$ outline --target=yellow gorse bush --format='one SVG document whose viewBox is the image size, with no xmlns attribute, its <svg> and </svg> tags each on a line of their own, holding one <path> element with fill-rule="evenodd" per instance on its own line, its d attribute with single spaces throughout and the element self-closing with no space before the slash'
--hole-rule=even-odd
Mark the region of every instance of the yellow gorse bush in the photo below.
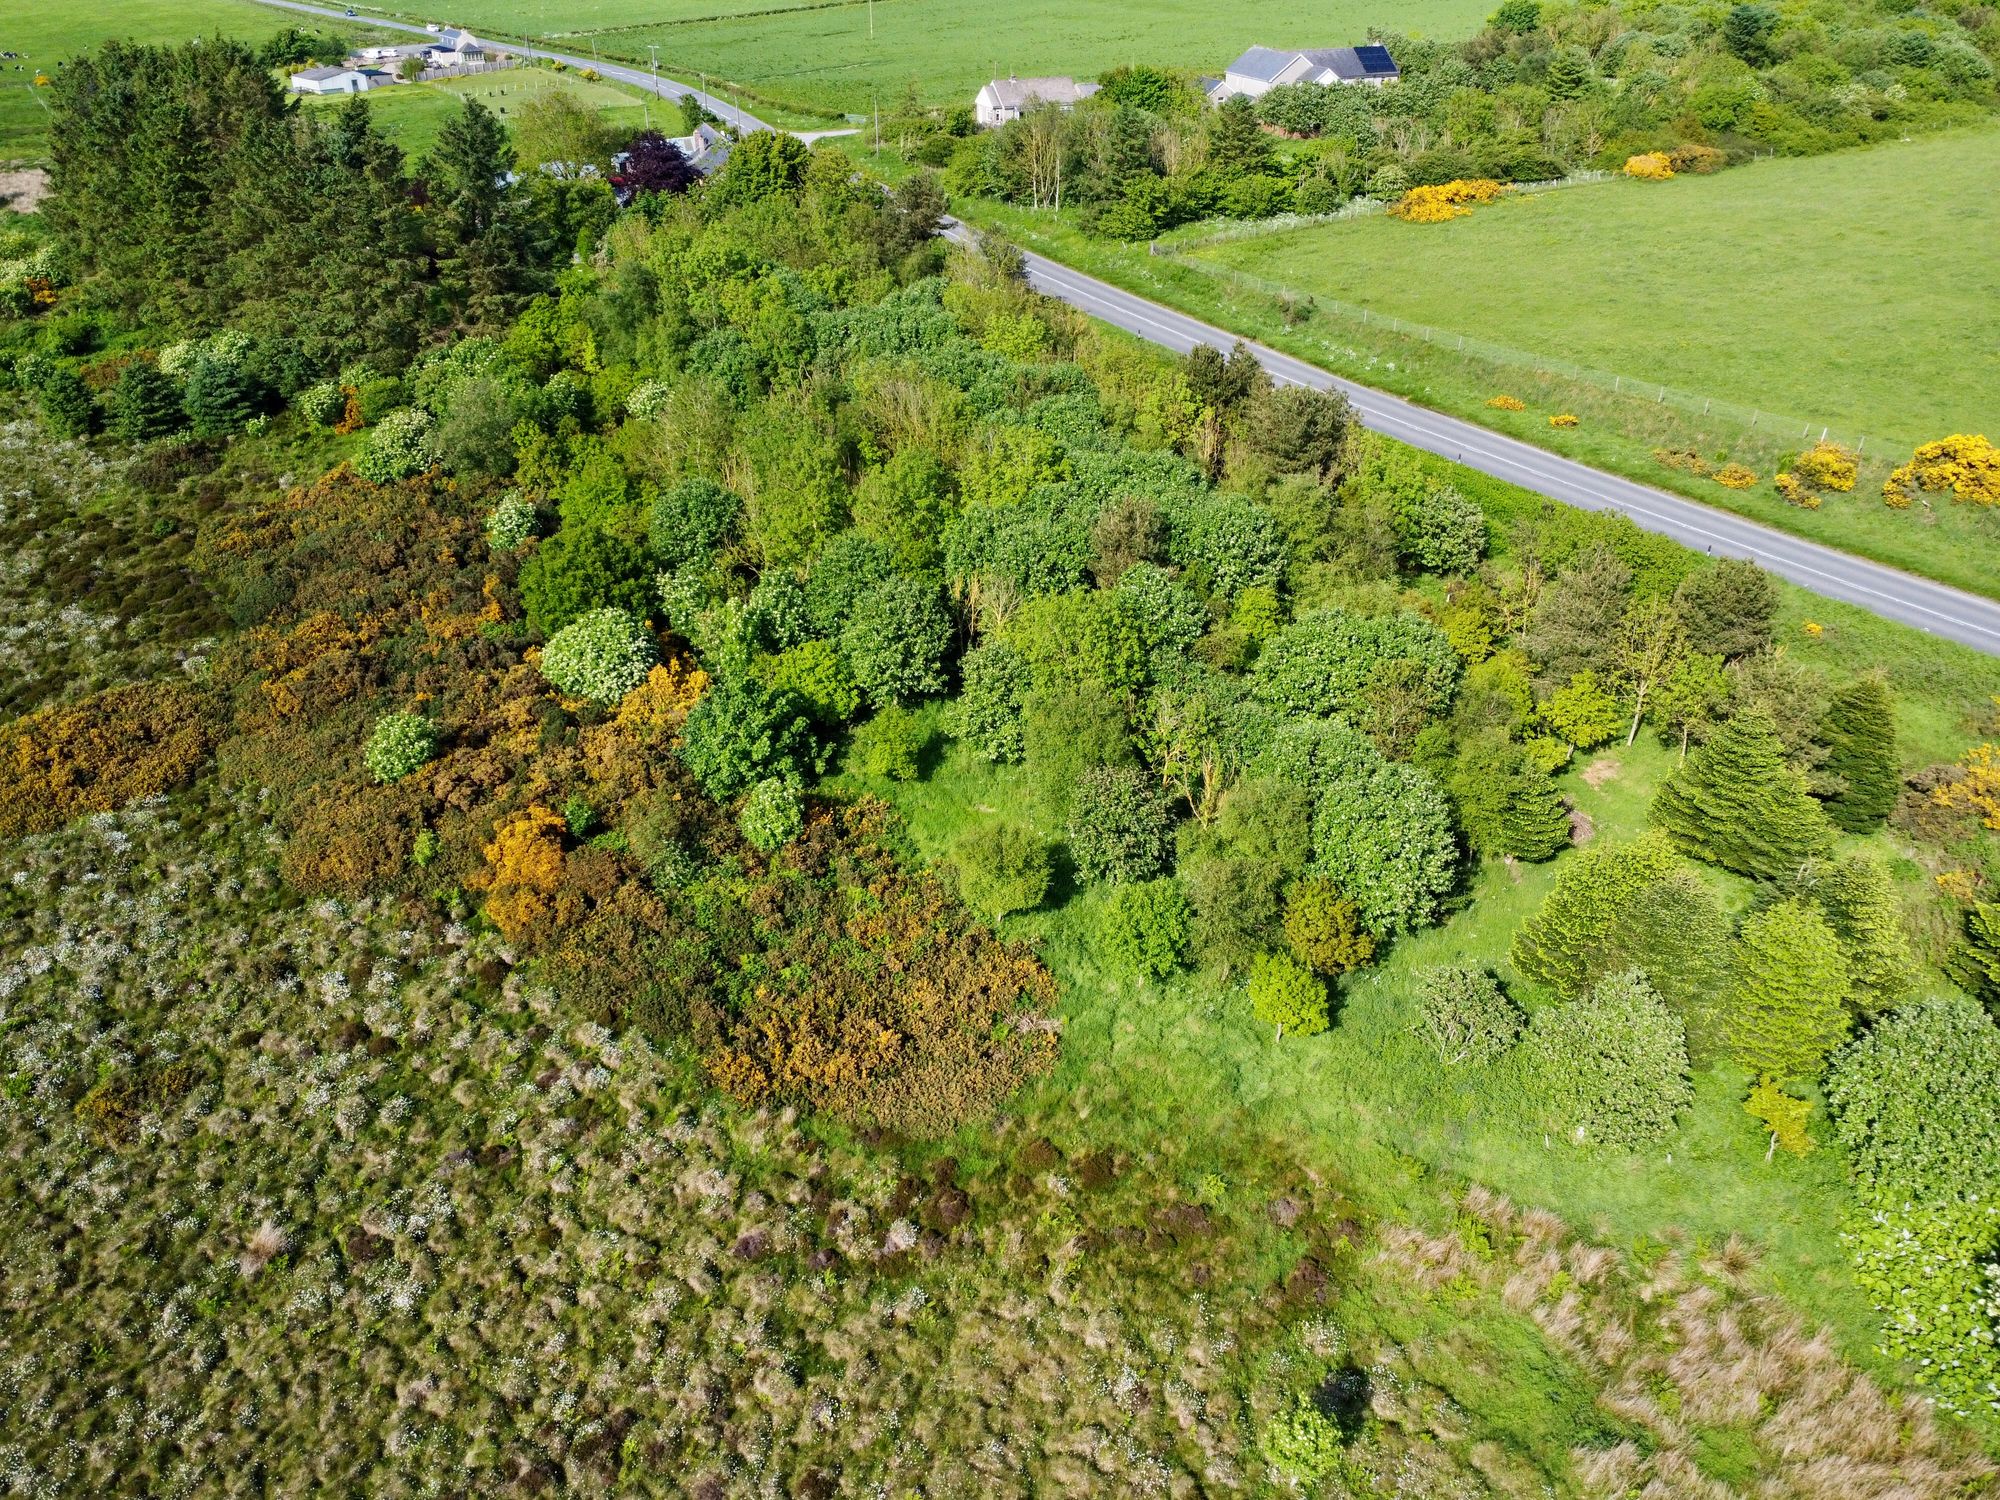
<svg viewBox="0 0 2000 1500">
<path fill-rule="evenodd" d="M 1525 410 L 1525 403 L 1518 398 L 1507 394 L 1501 394 L 1490 399 L 1486 404 L 1491 408 L 1508 411 L 1520 411 Z"/>
<path fill-rule="evenodd" d="M 1553 428 L 1574 428 L 1579 426 L 1579 418 L 1573 414 L 1567 413 L 1561 413 L 1548 417 L 1548 425 Z"/>
<path fill-rule="evenodd" d="M 1749 489 L 1757 483 L 1758 477 L 1754 470 L 1738 463 L 1729 463 L 1716 470 L 1712 477 L 1716 483 L 1726 488 L 1739 491 Z"/>
<path fill-rule="evenodd" d="M 1962 778 L 1934 788 L 1931 794 L 1932 800 L 1938 806 L 1978 813 L 1986 828 L 2000 830 L 2000 748 L 1991 743 L 1981 743 L 1969 749 L 1961 759 Z"/>
<path fill-rule="evenodd" d="M 1838 443 L 1823 440 L 1801 454 L 1793 464 L 1791 472 L 1800 480 L 1818 489 L 1851 493 L 1857 480 L 1859 459 L 1857 454 Z"/>
<path fill-rule="evenodd" d="M 1491 203 L 1506 190 L 1504 185 L 1492 179 L 1462 179 L 1445 183 L 1411 188 L 1388 210 L 1391 215 L 1414 223 L 1436 223 L 1470 214 L 1472 205 Z"/>
<path fill-rule="evenodd" d="M 1628 177 L 1644 180 L 1664 180 L 1674 176 L 1674 169 L 1667 152 L 1648 152 L 1627 157 L 1622 169 Z"/>
<path fill-rule="evenodd" d="M 646 680 L 620 701 L 616 716 L 617 724 L 648 740 L 676 732 L 709 687 L 709 674 L 689 660 L 676 658 L 652 668 Z"/>
<path fill-rule="evenodd" d="M 2000 451 L 1982 435 L 1955 434 L 1917 448 L 1911 460 L 1893 470 L 1883 484 L 1883 500 L 1893 508 L 1907 508 L 1924 494 L 1950 492 L 1955 502 L 1985 505 L 2000 504 Z"/>
<path fill-rule="evenodd" d="M 1774 478 L 1774 487 L 1784 500 L 1803 509 L 1821 509 L 1822 501 L 1819 493 L 1798 479 L 1791 472 L 1780 472 Z"/>
</svg>

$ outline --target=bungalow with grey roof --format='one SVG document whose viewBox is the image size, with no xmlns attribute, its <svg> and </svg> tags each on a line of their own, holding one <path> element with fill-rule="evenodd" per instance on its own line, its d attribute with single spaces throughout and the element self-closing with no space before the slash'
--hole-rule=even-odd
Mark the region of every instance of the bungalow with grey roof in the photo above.
<svg viewBox="0 0 2000 1500">
<path fill-rule="evenodd" d="M 1380 86 L 1399 77 L 1399 69 L 1387 49 L 1377 43 L 1328 49 L 1290 50 L 1251 47 L 1229 65 L 1223 78 L 1206 92 L 1210 102 L 1218 104 L 1234 96 L 1259 97 L 1276 87 L 1296 83 L 1327 85 L 1351 83 Z"/>
<path fill-rule="evenodd" d="M 325 66 L 304 69 L 291 75 L 290 84 L 292 91 L 303 94 L 325 95 L 363 92 L 390 81 L 387 76 L 374 69 L 340 66 Z"/>
<path fill-rule="evenodd" d="M 975 96 L 975 121 L 983 128 L 996 127 L 1018 118 L 1036 103 L 1053 105 L 1065 110 L 1097 93 L 1100 86 L 1093 82 L 1079 82 L 1070 76 L 996 79 L 989 82 Z"/>
</svg>

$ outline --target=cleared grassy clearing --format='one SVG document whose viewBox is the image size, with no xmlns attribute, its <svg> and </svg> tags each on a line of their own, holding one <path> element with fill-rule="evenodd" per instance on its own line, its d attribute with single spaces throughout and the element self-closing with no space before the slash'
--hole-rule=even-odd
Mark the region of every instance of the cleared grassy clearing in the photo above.
<svg viewBox="0 0 2000 1500">
<path fill-rule="evenodd" d="M 1986 128 L 1819 158 L 1759 161 L 1726 173 L 1654 183 L 1620 180 L 1569 191 L 1516 196 L 1444 225 L 1421 226 L 1376 216 L 1209 246 L 1194 255 L 1311 293 L 1520 349 L 1854 432 L 1917 442 L 1952 431 L 2000 429 L 2000 307 L 1991 295 L 1993 245 L 2000 240 L 2000 209 L 1986 189 L 2000 169 L 2000 129 Z M 1912 201 L 1960 204 L 1911 233 Z"/>
</svg>

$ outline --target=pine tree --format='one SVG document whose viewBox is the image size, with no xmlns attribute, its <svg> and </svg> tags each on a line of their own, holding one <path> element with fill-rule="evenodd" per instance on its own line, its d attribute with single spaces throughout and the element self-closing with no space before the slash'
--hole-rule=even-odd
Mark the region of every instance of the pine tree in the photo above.
<svg viewBox="0 0 2000 1500">
<path fill-rule="evenodd" d="M 150 362 L 140 361 L 127 367 L 109 396 L 110 427 L 114 435 L 125 442 L 138 443 L 175 431 L 185 424 L 180 392 L 173 381 Z"/>
<path fill-rule="evenodd" d="M 1877 857 L 1857 852 L 1829 865 L 1810 864 L 1800 877 L 1800 893 L 1816 905 L 1835 934 L 1848 961 L 1852 983 L 1849 1003 L 1863 1015 L 1879 1013 L 1897 1004 L 1915 981 L 1915 962 L 1889 872 Z"/>
<path fill-rule="evenodd" d="M 443 127 L 421 170 L 433 205 L 429 216 L 442 289 L 455 304 L 462 321 L 475 326 L 503 322 L 530 284 L 530 226 L 525 197 L 512 177 L 512 155 L 503 126 L 478 100 L 466 97 L 463 108 Z"/>
<path fill-rule="evenodd" d="M 1795 898 L 1773 906 L 1745 921 L 1738 939 L 1725 1027 L 1731 1052 L 1753 1075 L 1780 1080 L 1817 1077 L 1827 1056 L 1849 1033 L 1850 968 L 1833 929 L 1813 906 Z"/>
<path fill-rule="evenodd" d="M 1228 178 L 1262 173 L 1270 165 L 1271 147 L 1257 120 L 1252 102 L 1247 96 L 1237 95 L 1224 102 L 1211 117 L 1208 135 L 1210 165 Z"/>
<path fill-rule="evenodd" d="M 1771 719 L 1762 709 L 1753 707 L 1729 719 L 1708 742 L 1694 750 L 1663 786 L 1652 804 L 1651 821 L 1666 832 L 1678 848 L 1698 859 L 1754 877 L 1777 878 L 1796 873 L 1806 860 L 1829 851 L 1834 833 L 1818 803 L 1808 794 L 1802 777 L 1788 765 Z"/>
<path fill-rule="evenodd" d="M 1900 784 L 1893 705 L 1886 681 L 1880 674 L 1872 673 L 1855 679 L 1834 696 L 1821 726 L 1821 737 L 1829 747 L 1823 770 L 1841 786 L 1825 803 L 1827 814 L 1840 829 L 1864 833 L 1882 827 L 1895 802 Z"/>
</svg>

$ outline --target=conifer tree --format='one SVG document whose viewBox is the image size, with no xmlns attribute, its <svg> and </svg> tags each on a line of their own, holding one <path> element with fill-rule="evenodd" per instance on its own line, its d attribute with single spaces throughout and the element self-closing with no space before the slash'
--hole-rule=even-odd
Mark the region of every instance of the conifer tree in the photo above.
<svg viewBox="0 0 2000 1500">
<path fill-rule="evenodd" d="M 1812 863 L 1802 873 L 1799 892 L 1815 904 L 1835 934 L 1849 965 L 1851 980 L 1850 1004 L 1863 1015 L 1876 1014 L 1897 1004 L 1915 981 L 1915 962 L 1889 872 L 1878 858 L 1859 851 L 1830 864 Z"/>
<path fill-rule="evenodd" d="M 1793 897 L 1751 917 L 1743 924 L 1734 958 L 1734 976 L 1729 995 L 1726 1031 L 1731 1054 L 1755 1075 L 1780 1080 L 1817 1077 L 1827 1056 L 1849 1033 L 1850 968 L 1833 929 L 1812 905 Z"/>
<path fill-rule="evenodd" d="M 421 170 L 433 204 L 430 219 L 441 287 L 464 322 L 475 326 L 499 322 L 509 315 L 529 282 L 531 238 L 526 198 L 513 179 L 511 149 L 499 120 L 477 100 L 467 96 L 462 109 L 442 129 Z"/>
<path fill-rule="evenodd" d="M 1698 1067 L 1712 1062 L 1722 1052 L 1717 997 L 1724 983 L 1729 928 L 1715 898 L 1660 834 L 1654 833 L 1626 845 L 1591 844 L 1560 867 L 1554 889 L 1517 933 L 1510 954 L 1517 971 L 1570 999 L 1601 978 L 1632 969 L 1642 970 L 1685 1027 L 1689 1055 Z"/>
<path fill-rule="evenodd" d="M 1822 724 L 1821 735 L 1829 750 L 1822 770 L 1837 781 L 1840 788 L 1825 802 L 1826 813 L 1840 829 L 1863 833 L 1881 828 L 1896 800 L 1900 782 L 1893 705 L 1886 680 L 1877 672 L 1858 677 L 1834 695 Z"/>
<path fill-rule="evenodd" d="M 127 367 L 109 396 L 110 427 L 114 435 L 123 441 L 137 443 L 165 435 L 186 425 L 180 392 L 173 381 L 149 361 L 139 361 Z"/>
<path fill-rule="evenodd" d="M 1796 873 L 1805 861 L 1830 849 L 1834 833 L 1818 803 L 1810 795 L 1801 776 L 1789 766 L 1771 719 L 1761 708 L 1753 707 L 1732 717 L 1667 780 L 1653 802 L 1650 821 L 1666 832 L 1678 848 L 1696 858 L 1752 877 L 1777 878 Z"/>
</svg>

